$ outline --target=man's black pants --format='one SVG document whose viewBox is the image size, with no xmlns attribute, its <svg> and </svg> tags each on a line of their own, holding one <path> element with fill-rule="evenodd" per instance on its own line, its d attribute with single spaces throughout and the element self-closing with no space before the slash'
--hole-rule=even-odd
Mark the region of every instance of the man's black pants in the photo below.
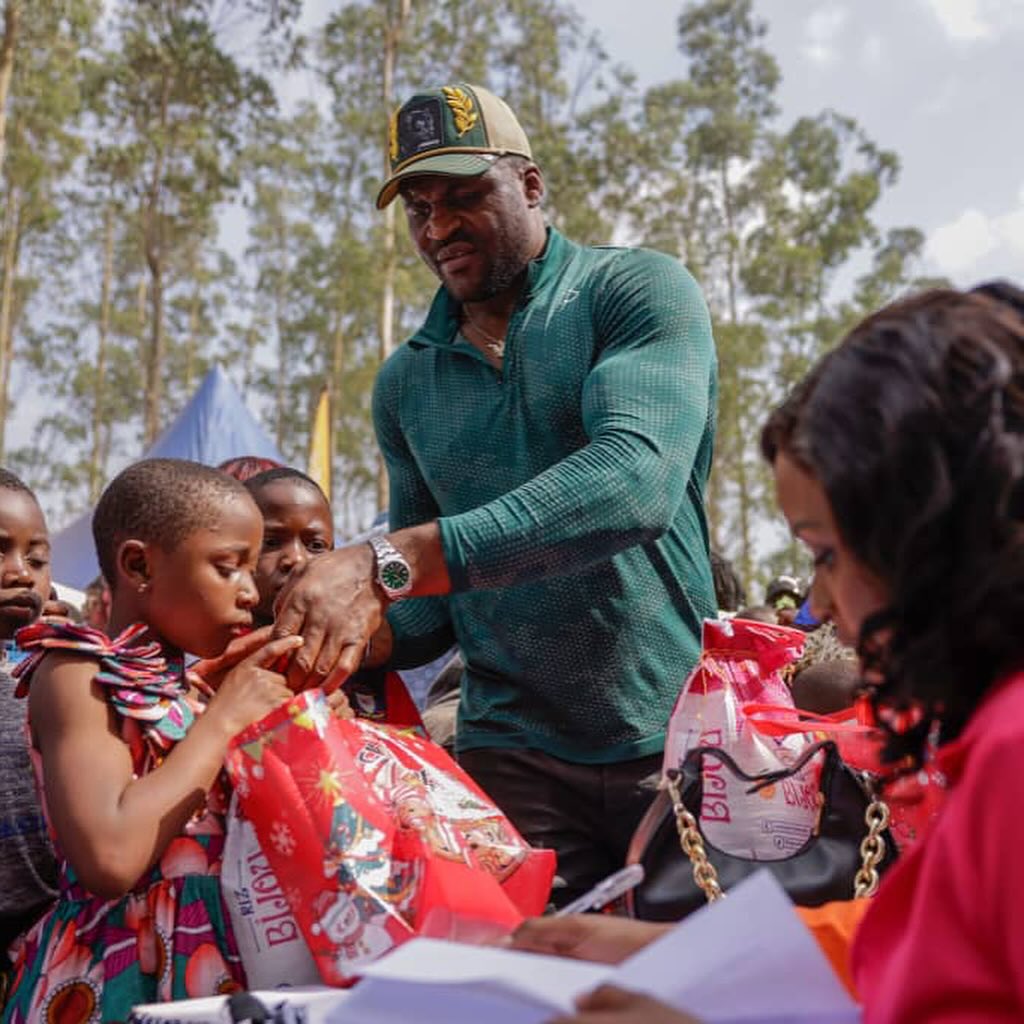
<svg viewBox="0 0 1024 1024">
<path fill-rule="evenodd" d="M 554 905 L 562 906 L 623 865 L 633 832 L 654 797 L 662 760 L 662 754 L 605 765 L 573 764 L 536 750 L 485 748 L 462 752 L 457 759 L 466 771 L 497 804 L 531 845 L 555 850 L 558 857 L 557 877 L 565 883 L 552 892 Z"/>
</svg>

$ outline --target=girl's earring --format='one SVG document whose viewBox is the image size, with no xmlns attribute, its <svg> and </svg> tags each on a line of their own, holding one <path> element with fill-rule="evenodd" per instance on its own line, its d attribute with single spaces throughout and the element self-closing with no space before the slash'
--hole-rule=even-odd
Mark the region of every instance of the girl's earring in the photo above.
<svg viewBox="0 0 1024 1024">
<path fill-rule="evenodd" d="M 149 586 L 148 582 L 144 581 L 138 585 L 137 591 L 141 595 L 145 594 Z"/>
</svg>

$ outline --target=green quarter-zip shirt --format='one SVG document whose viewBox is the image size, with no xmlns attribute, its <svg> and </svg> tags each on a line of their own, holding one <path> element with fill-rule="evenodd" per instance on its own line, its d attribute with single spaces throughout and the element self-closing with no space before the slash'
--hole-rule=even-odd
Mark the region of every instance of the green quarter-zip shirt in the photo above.
<svg viewBox="0 0 1024 1024">
<path fill-rule="evenodd" d="M 441 287 L 420 330 L 388 358 L 376 380 L 373 408 L 376 431 L 390 477 L 390 529 L 438 520 L 453 593 L 399 602 L 389 611 L 399 666 L 425 661 L 456 639 L 466 659 L 456 749 L 527 746 L 576 763 L 614 763 L 662 750 L 668 717 L 681 684 L 698 659 L 701 620 L 715 612 L 703 494 L 711 464 L 716 404 L 716 361 L 707 307 L 696 283 L 676 259 L 650 250 L 575 245 L 550 227 L 544 253 L 530 264 L 522 296 L 510 320 L 500 373 L 459 333 L 459 304 Z"/>
</svg>

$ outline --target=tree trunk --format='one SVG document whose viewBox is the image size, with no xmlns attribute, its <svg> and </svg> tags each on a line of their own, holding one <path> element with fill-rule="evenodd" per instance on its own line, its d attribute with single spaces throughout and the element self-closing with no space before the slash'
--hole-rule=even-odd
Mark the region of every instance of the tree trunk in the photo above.
<svg viewBox="0 0 1024 1024">
<path fill-rule="evenodd" d="M 740 541 L 739 574 L 745 590 L 749 595 L 753 581 L 753 558 L 751 528 L 752 508 L 751 491 L 745 454 L 745 448 L 742 444 L 737 447 L 737 458 L 735 467 L 738 498 L 738 510 Z M 741 428 L 737 423 L 737 431 Z"/>
<path fill-rule="evenodd" d="M 734 420 L 731 427 L 734 433 L 736 457 L 734 476 L 737 489 L 740 540 L 739 571 L 744 588 L 749 594 L 753 576 L 753 556 L 751 532 L 752 489 L 745 457 L 746 445 L 743 433 L 744 387 L 744 371 L 742 365 L 735 365 L 732 370 L 735 376 Z M 738 245 L 733 198 L 728 178 L 728 161 L 723 158 L 719 167 L 726 235 L 727 257 L 727 305 L 734 353 L 738 347 L 739 320 L 737 295 L 739 286 L 737 265 Z"/>
<path fill-rule="evenodd" d="M 6 427 L 9 408 L 9 384 L 14 351 L 14 308 L 16 280 L 17 276 L 20 228 L 20 209 L 19 194 L 16 187 L 9 186 L 4 217 L 3 275 L 2 291 L 0 295 L 0 462 L 5 455 Z"/>
<path fill-rule="evenodd" d="M 146 348 L 147 314 L 149 290 L 149 278 L 147 273 L 140 273 L 136 297 L 136 313 L 137 327 L 136 336 L 139 352 L 144 353 Z M 107 443 L 109 446 L 110 440 L 108 435 Z"/>
<path fill-rule="evenodd" d="M 111 320 L 111 298 L 114 263 L 114 227 L 113 210 L 108 206 L 104 216 L 104 255 L 100 305 L 100 315 L 97 348 L 92 418 L 92 445 L 89 466 L 89 494 L 90 504 L 94 505 L 99 497 L 104 477 L 105 381 L 107 354 Z"/>
<path fill-rule="evenodd" d="M 165 261 L 163 212 L 161 208 L 161 194 L 167 150 L 161 148 L 154 163 L 153 173 L 147 193 L 144 215 L 145 229 L 145 255 L 150 274 L 150 300 L 151 318 L 148 349 L 145 362 L 144 419 L 143 443 L 146 449 L 155 441 L 160 429 L 163 393 L 163 371 L 165 356 L 164 297 L 164 269 Z M 171 75 L 165 69 L 158 132 L 162 138 L 166 129 L 171 86 Z"/>
<path fill-rule="evenodd" d="M 274 315 L 277 339 L 278 368 L 275 391 L 275 439 L 278 450 L 283 452 L 284 444 L 285 418 L 288 406 L 287 385 L 289 378 L 289 367 L 284 337 L 283 300 L 281 294 L 281 284 L 279 276 L 275 287 L 274 302 Z"/>
<path fill-rule="evenodd" d="M 393 203 L 384 211 L 384 234 L 382 250 L 382 288 L 379 323 L 380 338 L 379 360 L 382 365 L 394 348 L 394 296 L 396 267 L 395 208 Z M 386 26 L 382 73 L 382 96 L 384 108 L 389 114 L 394 104 L 394 80 L 402 34 L 410 14 L 411 0 L 398 0 L 398 11 L 391 17 L 390 2 L 388 22 Z M 378 453 L 377 496 L 377 512 L 388 506 L 388 480 L 383 460 Z M 385 176 L 390 172 L 389 142 L 385 141 L 383 166 Z"/>
<path fill-rule="evenodd" d="M 139 277 L 136 298 L 137 340 L 141 351 L 145 343 L 146 321 L 146 312 L 148 305 L 148 279 L 144 274 Z"/>
<path fill-rule="evenodd" d="M 164 300 L 163 261 L 158 257 L 150 261 L 150 312 L 151 318 L 146 366 L 144 402 L 144 447 L 148 448 L 157 438 L 160 428 L 163 385 L 162 374 L 165 352 L 165 337 L 163 324 Z"/>
<path fill-rule="evenodd" d="M 6 150 L 6 128 L 8 99 L 13 72 L 22 8 L 22 0 L 7 0 L 4 12 L 4 33 L 0 45 L 0 174 L 3 169 Z"/>
<path fill-rule="evenodd" d="M 274 236 L 277 252 L 276 257 L 277 271 L 274 277 L 273 309 L 277 342 L 278 370 L 275 395 L 276 415 L 275 439 L 279 451 L 284 451 L 284 436 L 288 406 L 288 384 L 292 374 L 292 368 L 289 363 L 285 340 L 285 302 L 286 288 L 290 289 L 290 269 L 288 251 L 288 234 L 283 212 L 274 217 Z"/>
<path fill-rule="evenodd" d="M 708 523 L 709 541 L 712 551 L 722 552 L 721 535 L 721 528 L 723 520 L 721 488 L 719 480 L 719 469 L 715 465 L 709 477 L 705 505 Z"/>
<path fill-rule="evenodd" d="M 727 161 L 723 160 L 720 165 L 720 183 L 722 191 L 725 218 L 727 253 L 727 293 L 730 322 L 734 327 L 738 321 L 737 293 L 738 289 L 737 274 L 737 238 L 735 228 L 735 219 L 732 194 L 728 179 Z"/>
<path fill-rule="evenodd" d="M 333 465 L 335 451 L 335 441 L 339 428 L 339 414 L 345 356 L 345 337 L 342 312 L 339 307 L 332 338 L 331 363 L 327 384 L 328 389 L 329 427 L 329 448 Z M 331 472 L 331 492 L 328 496 L 332 503 L 335 489 L 335 473 Z"/>
<path fill-rule="evenodd" d="M 195 371 L 198 349 L 198 342 L 197 338 L 201 295 L 199 285 L 196 284 L 190 305 L 188 337 L 186 343 L 186 352 L 184 376 L 184 392 L 186 397 L 191 396 L 196 375 Z"/>
<path fill-rule="evenodd" d="M 255 349 L 258 342 L 257 321 L 258 312 L 254 309 L 249 327 L 246 332 L 244 343 L 245 348 L 242 357 L 242 365 L 243 371 L 241 392 L 243 401 L 247 400 L 249 391 L 252 385 L 255 368 L 254 362 L 255 356 Z"/>
</svg>

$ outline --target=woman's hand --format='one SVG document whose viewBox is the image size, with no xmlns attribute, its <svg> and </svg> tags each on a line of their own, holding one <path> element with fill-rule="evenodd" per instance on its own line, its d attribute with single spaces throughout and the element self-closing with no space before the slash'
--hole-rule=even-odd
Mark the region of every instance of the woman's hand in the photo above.
<svg viewBox="0 0 1024 1024">
<path fill-rule="evenodd" d="M 681 1011 L 676 1010 L 650 997 L 620 989 L 611 985 L 604 985 L 577 1000 L 575 1014 L 555 1018 L 548 1024 L 701 1024 L 697 1019 Z"/>
<path fill-rule="evenodd" d="M 528 919 L 510 937 L 511 948 L 520 950 L 604 963 L 617 964 L 664 934 L 671 926 L 638 921 L 609 915 L 593 914 L 581 914 L 562 917 L 540 917 Z"/>
</svg>

